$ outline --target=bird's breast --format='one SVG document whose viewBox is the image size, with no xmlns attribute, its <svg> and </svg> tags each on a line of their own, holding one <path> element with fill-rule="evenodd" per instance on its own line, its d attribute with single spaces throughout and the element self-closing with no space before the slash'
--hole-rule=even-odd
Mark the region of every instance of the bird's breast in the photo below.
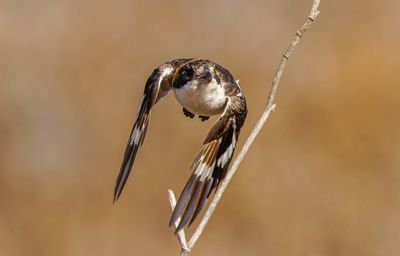
<svg viewBox="0 0 400 256">
<path fill-rule="evenodd" d="M 191 112 L 199 115 L 203 115 L 207 116 L 214 115 L 222 113 L 225 107 L 227 99 L 224 88 L 221 84 L 217 83 L 214 78 L 210 83 L 206 84 L 200 84 L 196 81 L 192 81 L 183 86 L 179 88 L 174 88 L 173 90 L 176 98 L 180 103 L 184 107 Z"/>
</svg>

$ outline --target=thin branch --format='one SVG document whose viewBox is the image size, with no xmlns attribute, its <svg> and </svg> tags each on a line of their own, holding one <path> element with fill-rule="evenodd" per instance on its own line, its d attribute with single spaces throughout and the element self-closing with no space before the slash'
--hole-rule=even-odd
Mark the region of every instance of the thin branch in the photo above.
<svg viewBox="0 0 400 256">
<path fill-rule="evenodd" d="M 187 245 L 186 238 L 185 234 L 183 229 L 177 232 L 177 237 L 181 247 L 181 256 L 185 256 L 189 254 L 190 252 L 190 250 Z M 168 191 L 169 199 L 172 210 L 173 211 L 176 205 L 176 199 L 174 194 L 172 190 L 169 189 Z M 180 221 L 180 217 L 178 217 L 174 224 L 175 228 L 177 227 Z"/>
<path fill-rule="evenodd" d="M 268 100 L 264 111 L 257 123 L 244 144 L 240 152 L 235 159 L 225 177 L 222 181 L 214 197 L 200 223 L 187 245 L 187 256 L 203 232 L 205 227 L 212 215 L 224 192 L 247 152 L 272 112 L 274 111 L 275 107 L 274 99 L 277 91 L 278 86 L 287 62 L 292 54 L 295 48 L 304 34 L 310 27 L 319 14 L 319 9 L 320 0 L 313 0 L 311 11 L 305 23 L 297 30 L 295 35 L 287 49 L 282 56 L 277 70 L 268 96 Z M 181 249 L 183 247 L 181 241 Z M 178 237 L 179 239 L 179 232 Z"/>
</svg>

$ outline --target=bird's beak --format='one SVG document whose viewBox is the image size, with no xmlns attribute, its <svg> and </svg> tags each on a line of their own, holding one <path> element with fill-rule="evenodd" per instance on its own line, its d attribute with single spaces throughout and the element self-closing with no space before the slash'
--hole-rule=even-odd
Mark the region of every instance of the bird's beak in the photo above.
<svg viewBox="0 0 400 256">
<path fill-rule="evenodd" d="M 197 79 L 202 80 L 208 83 L 211 82 L 212 78 L 212 75 L 210 71 L 207 70 L 201 74 L 197 77 Z"/>
</svg>

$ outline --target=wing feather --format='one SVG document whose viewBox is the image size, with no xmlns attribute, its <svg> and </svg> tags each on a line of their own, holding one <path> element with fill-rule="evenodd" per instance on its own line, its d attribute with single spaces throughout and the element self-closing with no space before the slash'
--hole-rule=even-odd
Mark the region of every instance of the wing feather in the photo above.
<svg viewBox="0 0 400 256">
<path fill-rule="evenodd" d="M 121 194 L 131 171 L 139 146 L 142 145 L 147 131 L 149 120 L 149 116 L 152 108 L 162 97 L 166 96 L 171 87 L 170 81 L 175 67 L 168 63 L 164 63 L 154 70 L 148 79 L 145 86 L 144 93 L 139 111 L 137 115 L 137 118 L 134 124 L 128 141 L 118 177 L 117 178 L 114 193 L 114 202 L 117 201 Z"/>
<path fill-rule="evenodd" d="M 199 153 L 191 164 L 191 168 L 192 173 L 179 198 L 170 220 L 170 226 L 175 223 L 179 216 L 183 216 L 179 224 L 176 229 L 176 232 L 180 230 L 187 224 L 191 224 L 195 219 L 203 207 L 207 199 L 213 190 L 216 189 L 221 180 L 224 178 L 233 155 L 239 134 L 247 114 L 245 98 L 241 95 L 230 97 L 224 112 L 211 129 Z"/>
</svg>

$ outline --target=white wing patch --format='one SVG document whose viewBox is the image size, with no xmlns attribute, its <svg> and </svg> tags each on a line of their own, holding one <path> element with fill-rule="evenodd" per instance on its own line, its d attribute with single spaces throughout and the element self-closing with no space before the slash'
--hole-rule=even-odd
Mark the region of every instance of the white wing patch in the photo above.
<svg viewBox="0 0 400 256">
<path fill-rule="evenodd" d="M 138 128 L 138 126 L 135 126 L 134 130 L 132 135 L 130 144 L 132 145 L 133 143 L 137 145 L 138 145 L 141 137 L 141 133 L 143 133 L 140 131 L 144 128 Z"/>
<path fill-rule="evenodd" d="M 217 161 L 217 165 L 220 167 L 224 167 L 231 157 L 236 144 L 236 139 L 234 134 L 232 137 L 232 140 L 230 145 L 226 150 L 219 158 Z"/>
<path fill-rule="evenodd" d="M 206 145 L 200 154 L 202 156 L 197 160 L 196 158 L 196 162 L 194 166 L 194 174 L 198 177 L 200 177 L 200 181 L 204 181 L 206 177 L 209 177 L 213 170 L 215 165 L 215 155 L 217 151 L 216 147 L 220 144 L 220 139 L 217 141 L 215 141 Z"/>
<path fill-rule="evenodd" d="M 232 156 L 236 145 L 236 139 L 235 132 L 233 132 L 232 135 L 231 142 L 229 146 L 222 155 L 218 158 L 217 162 L 217 166 L 224 168 L 227 163 L 228 163 Z M 233 128 L 236 129 L 236 124 L 234 118 L 233 121 Z"/>
</svg>

